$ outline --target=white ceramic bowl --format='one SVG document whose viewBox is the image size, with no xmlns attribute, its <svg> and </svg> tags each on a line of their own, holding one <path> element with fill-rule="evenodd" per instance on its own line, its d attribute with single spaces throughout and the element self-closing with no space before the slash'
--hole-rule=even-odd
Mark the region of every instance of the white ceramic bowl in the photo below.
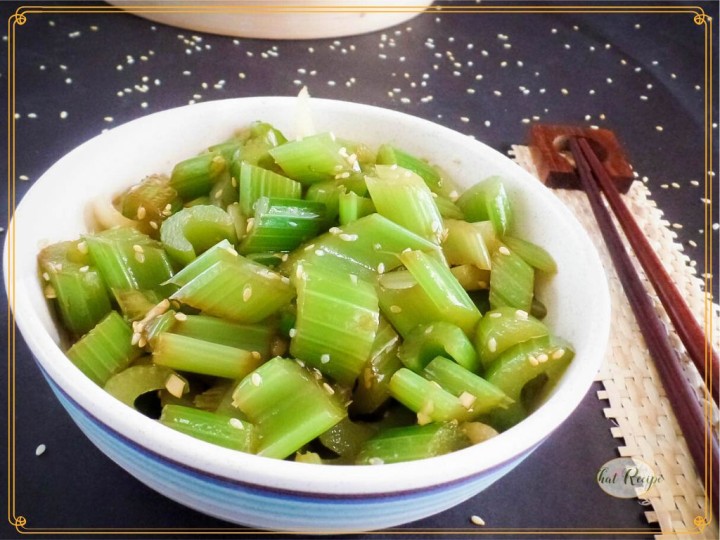
<svg viewBox="0 0 720 540">
<path fill-rule="evenodd" d="M 433 0 L 397 0 L 389 1 L 346 0 L 216 0 L 201 2 L 194 0 L 175 0 L 169 6 L 167 0 L 150 0 L 139 3 L 135 0 L 109 0 L 110 4 L 122 7 L 129 12 L 150 20 L 189 30 L 239 37 L 286 40 L 330 38 L 351 36 L 380 30 L 403 23 L 419 15 L 431 4 Z"/>
<path fill-rule="evenodd" d="M 87 201 L 96 196 L 108 196 L 153 172 L 169 172 L 175 162 L 229 136 L 236 129 L 255 120 L 266 120 L 292 135 L 296 98 L 259 97 L 203 103 L 157 113 L 123 125 L 92 139 L 62 158 L 37 181 L 18 206 L 5 248 L 5 280 L 9 293 L 14 292 L 17 324 L 55 394 L 79 426 L 99 449 L 145 484 L 180 503 L 231 522 L 275 530 L 329 532 L 371 530 L 413 521 L 447 509 L 478 493 L 519 464 L 571 414 L 586 393 L 601 362 L 609 331 L 609 298 L 604 273 L 596 251 L 579 223 L 549 190 L 507 158 L 479 142 L 444 127 L 405 114 L 369 106 L 330 100 L 312 100 L 311 105 L 316 128 L 374 145 L 388 141 L 442 166 L 457 182 L 466 187 L 488 175 L 501 174 L 516 209 L 518 234 L 549 248 L 560 270 L 550 282 L 542 284 L 541 297 L 548 307 L 550 327 L 575 345 L 577 356 L 546 402 L 525 421 L 487 442 L 454 453 L 423 461 L 365 467 L 335 467 L 282 461 L 244 454 L 187 437 L 127 408 L 85 377 L 63 354 L 58 333 L 36 277 L 36 255 L 42 243 L 77 238 L 86 228 L 84 216 Z M 15 249 L 14 261 L 8 261 L 8 248 Z"/>
</svg>

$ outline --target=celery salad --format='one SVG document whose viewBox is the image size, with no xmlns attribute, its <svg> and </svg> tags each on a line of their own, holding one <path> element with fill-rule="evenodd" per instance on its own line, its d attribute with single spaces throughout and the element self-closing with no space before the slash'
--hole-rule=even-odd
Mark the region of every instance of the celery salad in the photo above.
<svg viewBox="0 0 720 540">
<path fill-rule="evenodd" d="M 153 174 L 97 209 L 98 231 L 44 248 L 38 258 L 42 285 L 73 345 L 65 353 L 83 373 L 117 399 L 190 436 L 235 450 L 273 458 L 325 464 L 380 464 L 434 457 L 481 442 L 525 419 L 563 373 L 574 355 L 572 347 L 542 322 L 547 309 L 535 295 L 535 274 L 556 272 L 555 262 L 545 249 L 513 235 L 513 206 L 500 177 L 486 178 L 459 196 L 439 168 L 389 143 L 374 148 L 324 132 L 290 141 L 271 125 L 257 121 L 230 138 L 176 164 L 170 176 Z"/>
</svg>

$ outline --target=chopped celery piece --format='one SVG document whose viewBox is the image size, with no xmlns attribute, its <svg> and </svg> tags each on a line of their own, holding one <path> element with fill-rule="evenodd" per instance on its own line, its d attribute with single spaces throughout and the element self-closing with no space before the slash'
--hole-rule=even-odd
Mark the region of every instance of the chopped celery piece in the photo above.
<svg viewBox="0 0 720 540">
<path fill-rule="evenodd" d="M 110 377 L 104 386 L 105 390 L 119 400 L 129 406 L 135 408 L 135 402 L 138 397 L 148 392 L 166 389 L 169 385 L 176 394 L 186 394 L 189 389 L 188 381 L 169 368 L 151 364 L 131 366 Z"/>
<path fill-rule="evenodd" d="M 120 203 L 121 212 L 127 218 L 147 223 L 153 230 L 157 230 L 164 220 L 182 207 L 182 203 L 177 192 L 170 184 L 170 179 L 162 175 L 151 175 L 138 184 L 133 186 L 123 194 Z"/>
<path fill-rule="evenodd" d="M 553 258 L 545 249 L 538 245 L 528 241 L 505 235 L 502 240 L 509 250 L 514 252 L 524 260 L 531 266 L 539 270 L 549 274 L 553 274 L 557 272 L 557 266 Z"/>
<path fill-rule="evenodd" d="M 470 446 L 471 442 L 456 422 L 443 422 L 419 426 L 418 425 L 385 429 L 365 443 L 356 460 L 356 464 L 371 465 L 377 465 L 424 459 L 449 453 Z"/>
<path fill-rule="evenodd" d="M 163 299 L 159 294 L 152 290 L 127 289 L 123 290 L 113 289 L 112 292 L 120 310 L 127 320 L 132 321 L 143 319 L 147 312 L 149 311 Z"/>
<path fill-rule="evenodd" d="M 318 437 L 321 444 L 341 457 L 354 459 L 365 441 L 375 434 L 375 430 L 367 425 L 351 421 L 349 418 L 345 418 Z"/>
<path fill-rule="evenodd" d="M 472 187 L 462 194 L 456 204 L 463 212 L 467 220 L 471 222 L 490 220 L 497 234 L 503 237 L 512 225 L 512 209 L 502 181 L 499 177 L 495 176 L 486 179 Z"/>
<path fill-rule="evenodd" d="M 435 192 L 440 192 L 443 184 L 443 180 L 438 170 L 425 161 L 418 158 L 406 152 L 388 144 L 384 144 L 379 148 L 377 156 L 377 164 L 390 166 L 395 165 L 398 167 L 409 170 L 420 176 L 428 187 Z"/>
<path fill-rule="evenodd" d="M 224 447 L 245 452 L 252 452 L 255 446 L 255 427 L 251 424 L 234 417 L 177 405 L 166 405 L 163 409 L 159 422 L 166 426 L 201 440 Z"/>
<path fill-rule="evenodd" d="M 239 170 L 242 162 L 246 162 L 267 169 L 280 172 L 268 150 L 270 150 L 288 141 L 283 134 L 268 123 L 260 122 L 254 122 L 250 128 L 250 136 L 243 145 L 233 156 L 233 160 L 231 164 L 231 171 L 237 179 L 239 176 Z"/>
<path fill-rule="evenodd" d="M 116 228 L 83 237 L 89 251 L 90 256 L 107 286 L 111 289 L 123 290 L 128 289 L 155 289 L 172 276 L 173 270 L 169 258 L 158 242 L 132 228 Z"/>
<path fill-rule="evenodd" d="M 237 256 L 237 252 L 231 244 L 226 240 L 222 240 L 199 256 L 184 268 L 171 277 L 167 282 L 181 287 L 185 285 L 215 264 L 220 261 L 231 261 Z"/>
<path fill-rule="evenodd" d="M 481 235 L 489 253 L 494 253 L 500 246 L 500 242 L 492 222 L 488 221 L 479 221 L 471 223 Z"/>
<path fill-rule="evenodd" d="M 343 173 L 349 173 L 354 170 L 360 171 L 357 161 L 352 161 L 346 149 L 340 145 L 331 133 L 322 133 L 294 141 L 288 142 L 274 148 L 269 151 L 275 161 L 288 176 L 300 182 L 304 185 L 341 178 Z"/>
<path fill-rule="evenodd" d="M 549 330 L 543 323 L 531 316 L 526 311 L 504 306 L 487 312 L 478 325 L 475 336 L 474 343 L 482 364 L 486 370 L 494 360 L 506 350 L 518 343 L 547 335 Z"/>
<path fill-rule="evenodd" d="M 442 248 L 448 263 L 451 265 L 460 265 L 469 264 L 474 265 L 480 269 L 487 270 L 491 270 L 491 258 L 482 236 L 478 230 L 470 223 L 452 219 L 445 219 L 445 226 L 448 232 L 442 243 Z"/>
<path fill-rule="evenodd" d="M 190 263 L 201 253 L 207 250 L 222 240 L 227 240 L 231 243 L 237 242 L 233 220 L 229 214 L 220 208 L 207 205 L 200 205 L 184 209 L 170 217 L 162 224 L 160 232 L 163 246 L 168 254 L 177 262 L 184 266 Z"/>
<path fill-rule="evenodd" d="M 261 252 L 257 253 L 247 253 L 246 258 L 256 263 L 260 264 L 269 268 L 277 268 L 283 261 L 283 257 L 287 254 L 280 252 Z"/>
<path fill-rule="evenodd" d="M 193 405 L 197 408 L 204 410 L 219 412 L 217 410 L 227 395 L 234 389 L 235 381 L 224 379 L 217 379 L 213 385 L 202 392 L 197 394 L 193 398 Z"/>
<path fill-rule="evenodd" d="M 43 249 L 38 256 L 39 267 L 43 278 L 51 288 L 63 325 L 75 336 L 81 336 L 94 327 L 111 309 L 110 301 L 105 284 L 87 254 L 79 251 L 77 242 L 68 241 L 54 244 Z"/>
<path fill-rule="evenodd" d="M 371 199 L 357 195 L 354 191 L 339 194 L 339 221 L 340 225 L 345 225 L 360 218 L 375 212 L 375 207 Z"/>
<path fill-rule="evenodd" d="M 531 309 L 534 292 L 534 269 L 519 256 L 502 245 L 492 256 L 492 270 L 490 278 L 490 304 L 493 309 L 502 306 L 510 306 L 527 312 Z"/>
<path fill-rule="evenodd" d="M 240 167 L 239 178 L 239 194 L 240 208 L 245 216 L 253 215 L 255 202 L 261 197 L 293 198 L 298 199 L 302 197 L 302 184 L 291 179 L 266 169 L 243 162 Z"/>
<path fill-rule="evenodd" d="M 434 200 L 442 217 L 445 219 L 464 220 L 465 218 L 461 209 L 450 199 L 441 195 L 437 195 Z"/>
<path fill-rule="evenodd" d="M 466 292 L 452 274 L 448 268 L 424 252 L 418 251 L 406 251 L 400 254 L 400 259 L 421 287 L 435 307 L 443 316 L 439 319 L 458 325 L 468 336 L 472 333 L 481 315 Z"/>
<path fill-rule="evenodd" d="M 136 358 L 141 354 L 141 350 L 131 343 L 133 332 L 130 327 L 117 312 L 112 311 L 71 347 L 66 353 L 69 359 L 87 376 L 97 384 L 101 386 L 115 373 L 125 368 Z"/>
<path fill-rule="evenodd" d="M 247 228 L 247 217 L 249 216 L 244 215 L 240 208 L 239 202 L 235 202 L 227 206 L 226 210 L 233 222 L 234 227 L 237 240 L 240 241 L 245 236 Z"/>
<path fill-rule="evenodd" d="M 156 364 L 165 366 L 182 371 L 233 379 L 242 378 L 262 363 L 262 356 L 257 351 L 250 351 L 182 335 L 165 332 L 157 336 L 153 349 L 153 360 Z"/>
<path fill-rule="evenodd" d="M 479 416 L 499 407 L 505 408 L 512 403 L 511 399 L 501 390 L 481 377 L 449 359 L 439 356 L 426 365 L 422 373 L 427 379 L 437 382 L 441 387 L 460 399 L 474 417 Z"/>
<path fill-rule="evenodd" d="M 173 294 L 171 298 L 201 310 L 210 315 L 245 323 L 256 323 L 273 314 L 288 303 L 295 296 L 295 292 L 288 279 L 259 264 L 253 262 L 239 255 L 232 255 L 220 248 L 218 254 L 222 250 L 228 257 L 221 255 L 224 259 L 218 261 L 188 282 Z"/>
<path fill-rule="evenodd" d="M 330 386 L 317 380 L 315 376 L 292 360 L 276 357 L 261 366 L 242 380 L 235 390 L 233 396 L 233 404 L 241 410 L 258 427 L 258 443 L 257 454 L 268 457 L 284 459 L 318 436 L 326 431 L 346 417 L 347 413 Z"/>
<path fill-rule="evenodd" d="M 383 316 L 387 318 L 400 335 L 406 338 L 413 329 L 419 325 L 445 319 L 444 315 L 414 278 L 408 271 L 396 271 L 380 276 L 377 289 L 379 304 Z"/>
<path fill-rule="evenodd" d="M 354 414 L 369 414 L 375 411 L 389 399 L 390 395 L 388 385 L 393 374 L 403 366 L 397 355 L 399 344 L 399 336 L 384 317 L 380 317 L 378 329 L 369 357 L 358 379 L 358 383 L 354 389 L 350 409 Z"/>
<path fill-rule="evenodd" d="M 326 209 L 324 203 L 295 199 L 261 197 L 256 201 L 254 217 L 249 223 L 249 230 L 238 249 L 241 254 L 273 252 L 274 251 L 291 251 L 304 241 L 317 235 L 321 223 L 324 219 Z"/>
<path fill-rule="evenodd" d="M 447 356 L 469 371 L 474 372 L 478 371 L 481 365 L 473 345 L 460 327 L 444 321 L 437 321 L 432 323 L 420 325 L 410 332 L 400 347 L 398 355 L 403 364 L 414 371 L 420 373 L 432 359 L 438 356 Z"/>
<path fill-rule="evenodd" d="M 372 348 L 379 322 L 378 300 L 374 287 L 368 283 L 352 279 L 346 274 L 331 273 L 318 266 L 299 264 L 295 276 L 297 292 L 297 317 L 294 330 L 291 334 L 290 352 L 295 357 L 304 361 L 340 383 L 351 385 L 363 368 Z"/>
<path fill-rule="evenodd" d="M 183 200 L 188 201 L 208 194 L 216 180 L 227 167 L 227 162 L 221 154 L 216 152 L 210 152 L 192 157 L 177 163 L 173 169 L 169 184 Z"/>
<path fill-rule="evenodd" d="M 211 204 L 224 210 L 231 204 L 238 201 L 238 180 L 234 178 L 229 170 L 224 170 L 216 180 L 209 194 L 209 200 Z"/>
<path fill-rule="evenodd" d="M 275 333 L 274 325 L 266 322 L 262 324 L 242 324 L 205 315 L 178 315 L 172 330 L 173 333 L 185 336 L 192 337 L 253 352 L 257 352 L 266 360 L 270 355 L 271 343 Z"/>
<path fill-rule="evenodd" d="M 466 291 L 477 291 L 479 290 L 488 289 L 490 280 L 490 270 L 482 270 L 473 265 L 466 264 L 464 265 L 454 266 L 450 268 L 452 274 Z"/>
<path fill-rule="evenodd" d="M 500 389 L 515 402 L 507 410 L 494 412 L 492 416 L 493 424 L 505 430 L 525 418 L 531 409 L 532 404 L 526 404 L 522 398 L 523 389 L 536 380 L 541 380 L 543 392 L 553 387 L 567 367 L 574 356 L 574 350 L 566 341 L 554 336 L 532 339 L 516 345 L 505 351 L 490 367 L 486 373 L 486 380 Z"/>
<path fill-rule="evenodd" d="M 144 334 L 146 340 L 153 348 L 157 336 L 164 332 L 171 332 L 177 321 L 175 317 L 177 313 L 173 310 L 169 310 L 154 318 L 153 318 L 145 324 L 141 334 Z"/>
<path fill-rule="evenodd" d="M 443 222 L 430 190 L 421 178 L 416 174 L 406 169 L 384 165 L 378 165 L 375 170 L 376 177 L 366 176 L 366 183 L 377 212 L 422 237 L 434 243 L 439 243 L 443 230 Z"/>
<path fill-rule="evenodd" d="M 469 420 L 473 416 L 458 398 L 442 388 L 436 383 L 430 381 L 407 368 L 401 368 L 392 376 L 389 387 L 392 397 L 417 414 L 418 423 L 422 425 L 435 421 L 439 422 L 453 420 Z"/>
<path fill-rule="evenodd" d="M 437 246 L 375 212 L 339 228 L 333 228 L 329 232 L 314 239 L 310 243 L 295 250 L 279 269 L 284 273 L 289 274 L 298 262 L 322 264 L 326 268 L 334 267 L 336 271 L 356 275 L 361 279 L 374 281 L 378 273 L 388 272 L 401 265 L 398 255 L 405 249 L 428 251 L 437 251 Z"/>
<path fill-rule="evenodd" d="M 324 231 L 337 222 L 339 210 L 339 196 L 345 192 L 345 188 L 331 181 L 326 182 L 318 182 L 311 185 L 307 190 L 305 196 L 305 200 L 321 203 L 325 206 L 324 217 L 319 228 Z"/>
<path fill-rule="evenodd" d="M 233 159 L 235 155 L 249 138 L 250 134 L 249 130 L 245 131 L 245 132 L 232 137 L 220 143 L 218 143 L 208 147 L 208 151 L 212 153 L 218 153 L 223 156 L 228 163 Z"/>
</svg>

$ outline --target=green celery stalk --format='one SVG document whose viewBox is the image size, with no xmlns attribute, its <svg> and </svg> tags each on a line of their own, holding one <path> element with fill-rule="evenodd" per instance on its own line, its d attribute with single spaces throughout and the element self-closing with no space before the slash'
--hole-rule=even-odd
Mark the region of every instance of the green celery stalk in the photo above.
<svg viewBox="0 0 720 540">
<path fill-rule="evenodd" d="M 359 377 L 352 396 L 351 412 L 355 414 L 369 414 L 374 412 L 390 398 L 389 387 L 390 379 L 395 372 L 403 366 L 397 354 L 399 345 L 399 336 L 385 318 L 381 316 L 379 320 L 378 330 L 375 337 L 369 357 Z"/>
<path fill-rule="evenodd" d="M 229 241 L 223 240 L 203 253 L 169 279 L 168 283 L 181 287 L 185 285 L 208 269 L 216 263 L 222 261 L 228 261 L 232 262 L 233 258 L 237 256 L 237 252 Z"/>
<path fill-rule="evenodd" d="M 422 425 L 432 422 L 440 422 L 452 420 L 462 421 L 471 419 L 472 415 L 459 399 L 435 383 L 428 380 L 407 368 L 400 368 L 391 378 L 389 387 L 392 397 L 417 414 L 418 423 Z"/>
<path fill-rule="evenodd" d="M 489 252 L 494 253 L 500 246 L 500 241 L 493 225 L 490 220 L 474 222 L 472 224 L 480 234 Z"/>
<path fill-rule="evenodd" d="M 513 237 L 507 235 L 503 237 L 503 242 L 507 248 L 514 252 L 524 260 L 531 266 L 539 270 L 549 274 L 553 274 L 557 272 L 557 265 L 553 258 L 545 249 L 538 245 L 522 239 Z"/>
<path fill-rule="evenodd" d="M 177 393 L 186 394 L 189 389 L 188 381 L 169 368 L 150 364 L 132 365 L 117 373 L 108 379 L 104 386 L 105 390 L 114 397 L 129 406 L 135 408 L 135 402 L 137 398 L 146 393 L 165 389 L 170 384 L 175 390 L 180 389 Z"/>
<path fill-rule="evenodd" d="M 208 152 L 182 161 L 176 164 L 172 171 L 169 185 L 174 189 L 181 198 L 187 201 L 201 196 L 208 195 L 213 185 L 222 172 L 226 171 L 227 163 L 222 154 L 215 152 Z"/>
<path fill-rule="evenodd" d="M 292 198 L 297 199 L 302 198 L 302 184 L 272 171 L 244 162 L 240 164 L 239 179 L 239 194 L 240 208 L 245 216 L 253 215 L 255 202 L 262 197 Z"/>
<path fill-rule="evenodd" d="M 263 456 L 284 459 L 329 429 L 347 416 L 347 412 L 335 395 L 328 392 L 329 385 L 319 382 L 315 376 L 294 361 L 276 357 L 261 366 L 239 383 L 233 394 L 233 404 L 241 410 L 257 427 L 259 437 L 257 453 Z"/>
<path fill-rule="evenodd" d="M 92 329 L 79 340 L 67 351 L 66 355 L 83 373 L 101 387 L 114 374 L 128 366 L 132 360 L 140 356 L 141 350 L 131 343 L 133 332 L 130 327 L 117 312 L 112 311 Z"/>
<path fill-rule="evenodd" d="M 173 294 L 171 298 L 201 310 L 207 314 L 244 323 L 256 323 L 270 316 L 291 301 L 295 294 L 294 290 L 288 279 L 259 264 L 253 262 L 239 255 L 231 255 L 232 259 L 218 261 L 190 281 Z"/>
<path fill-rule="evenodd" d="M 296 180 L 305 185 L 342 178 L 345 173 L 349 174 L 355 170 L 359 171 L 359 166 L 357 162 L 350 159 L 346 149 L 340 145 L 331 133 L 322 133 L 277 146 L 269 151 L 271 155 L 287 176 Z"/>
<path fill-rule="evenodd" d="M 399 349 L 398 356 L 404 365 L 416 372 L 421 373 L 430 361 L 439 356 L 447 356 L 452 359 L 465 369 L 471 372 L 477 372 L 481 366 L 473 345 L 460 327 L 444 321 L 437 321 L 429 324 L 421 324 L 411 331 Z"/>
<path fill-rule="evenodd" d="M 375 212 L 375 208 L 371 199 L 357 195 L 354 191 L 339 194 L 339 205 L 338 209 L 340 226 L 345 225 L 360 218 Z"/>
<path fill-rule="evenodd" d="M 514 402 L 501 390 L 481 377 L 449 359 L 439 356 L 427 364 L 422 374 L 428 379 L 437 383 L 451 394 L 458 397 L 471 415 L 476 418 L 496 408 L 506 408 Z"/>
<path fill-rule="evenodd" d="M 69 241 L 53 244 L 44 248 L 38 256 L 39 268 L 43 278 L 52 290 L 63 326 L 74 336 L 81 336 L 94 327 L 111 309 L 110 301 L 105 284 L 87 254 L 78 250 L 78 242 Z"/>
<path fill-rule="evenodd" d="M 375 430 L 366 424 L 351 421 L 349 418 L 345 418 L 318 437 L 321 444 L 339 456 L 352 460 L 354 460 L 364 442 L 375 434 Z"/>
<path fill-rule="evenodd" d="M 141 333 L 144 334 L 146 340 L 150 345 L 151 349 L 154 346 L 157 336 L 164 332 L 171 332 L 176 324 L 177 322 L 176 316 L 177 314 L 174 310 L 170 309 L 160 315 L 153 318 L 145 324 Z"/>
<path fill-rule="evenodd" d="M 470 446 L 470 440 L 455 422 L 443 422 L 420 426 L 418 425 L 384 429 L 364 444 L 355 462 L 364 465 L 377 465 L 424 459 L 449 453 Z"/>
<path fill-rule="evenodd" d="M 512 225 L 513 218 L 512 207 L 500 177 L 495 176 L 486 179 L 472 187 L 462 194 L 456 204 L 463 212 L 468 221 L 474 222 L 487 220 L 491 221 L 497 234 L 501 236 L 505 235 Z"/>
<path fill-rule="evenodd" d="M 110 229 L 91 235 L 85 235 L 83 239 L 87 246 L 91 259 L 102 277 L 108 288 L 121 290 L 132 289 L 148 290 L 157 288 L 171 277 L 173 273 L 172 265 L 167 255 L 158 242 L 132 228 L 125 228 Z M 161 292 L 166 292 L 168 288 L 160 288 Z"/>
<path fill-rule="evenodd" d="M 170 179 L 163 175 L 150 175 L 140 183 L 133 186 L 122 195 L 120 202 L 120 208 L 123 215 L 130 219 L 146 223 L 151 230 L 156 231 L 164 220 L 182 207 L 182 202 L 177 192 L 170 184 Z"/>
<path fill-rule="evenodd" d="M 470 264 L 475 266 L 480 269 L 487 270 L 491 270 L 491 258 L 482 236 L 472 224 L 465 221 L 461 221 L 452 219 L 446 219 L 444 223 L 448 233 L 442 242 L 442 248 L 447 261 L 451 265 L 459 265 Z"/>
<path fill-rule="evenodd" d="M 434 199 L 435 202 L 441 215 L 444 219 L 465 220 L 465 216 L 458 206 L 449 198 L 438 194 Z"/>
<path fill-rule="evenodd" d="M 538 379 L 542 385 L 542 393 L 545 393 L 554 386 L 567 367 L 574 356 L 574 349 L 565 341 L 553 335 L 522 342 L 507 350 L 490 366 L 486 373 L 486 380 L 500 389 L 515 402 L 508 409 L 495 411 L 492 416 L 492 423 L 502 429 L 507 429 L 526 417 L 532 409 L 533 404 L 524 399 L 523 390 Z"/>
<path fill-rule="evenodd" d="M 210 190 L 209 197 L 210 204 L 226 210 L 229 205 L 238 201 L 238 183 L 237 178 L 233 177 L 230 170 L 226 168 L 218 177 Z"/>
<path fill-rule="evenodd" d="M 233 160 L 231 164 L 231 171 L 236 178 L 239 178 L 239 172 L 242 161 L 276 172 L 280 171 L 269 152 L 273 148 L 286 143 L 287 140 L 283 134 L 268 123 L 260 122 L 254 122 L 250 127 L 250 137 L 246 140 L 241 149 L 236 152 L 233 156 Z"/>
<path fill-rule="evenodd" d="M 232 379 L 240 379 L 256 368 L 262 363 L 261 355 L 254 351 L 250 351 L 182 335 L 165 332 L 157 336 L 153 349 L 153 360 L 155 364 L 169 367 L 177 370 Z"/>
<path fill-rule="evenodd" d="M 534 294 L 534 269 L 519 256 L 502 245 L 492 256 L 491 262 L 492 268 L 490 279 L 490 304 L 493 309 L 503 306 L 507 306 L 529 312 L 531 308 Z"/>
<path fill-rule="evenodd" d="M 324 231 L 330 228 L 333 224 L 337 222 L 339 211 L 339 198 L 347 189 L 343 186 L 339 185 L 333 181 L 327 181 L 323 182 L 316 182 L 309 186 L 305 195 L 305 200 L 323 204 L 325 206 L 324 217 L 320 226 L 320 230 Z"/>
<path fill-rule="evenodd" d="M 167 219 L 162 225 L 160 230 L 161 240 L 166 251 L 174 260 L 183 266 L 185 266 L 194 260 L 198 254 L 207 250 L 222 240 L 227 240 L 231 243 L 237 242 L 233 218 L 227 212 L 215 206 L 200 205 L 184 209 Z"/>
<path fill-rule="evenodd" d="M 478 325 L 474 340 L 475 347 L 478 352 L 482 365 L 486 369 L 505 351 L 518 343 L 532 339 L 548 335 L 549 331 L 545 324 L 531 316 L 527 312 L 510 307 L 504 306 L 487 312 Z"/>
<path fill-rule="evenodd" d="M 351 385 L 360 373 L 371 351 L 379 323 L 378 299 L 374 288 L 370 283 L 352 279 L 348 275 L 329 272 L 319 266 L 299 265 L 295 276 L 297 292 L 297 317 L 294 330 L 291 334 L 290 352 L 295 358 L 299 358 L 340 383 Z"/>
<path fill-rule="evenodd" d="M 390 166 L 395 165 L 404 169 L 409 170 L 420 176 L 428 187 L 434 192 L 439 193 L 442 191 L 443 183 L 442 177 L 438 170 L 428 163 L 400 149 L 388 144 L 384 144 L 378 149 L 377 160 L 377 164 Z"/>
<path fill-rule="evenodd" d="M 185 336 L 192 337 L 215 343 L 249 351 L 257 351 L 264 360 L 270 357 L 271 343 L 276 331 L 274 325 L 265 323 L 261 324 L 242 324 L 205 315 L 183 315 L 177 318 L 172 329 L 173 333 Z"/>
<path fill-rule="evenodd" d="M 309 243 L 296 249 L 280 267 L 280 271 L 289 275 L 297 263 L 320 264 L 327 268 L 333 267 L 337 273 L 355 274 L 361 279 L 372 281 L 380 274 L 391 271 L 401 265 L 398 255 L 405 249 L 428 251 L 437 251 L 437 246 L 375 212 L 341 227 L 331 229 L 331 231 L 316 238 Z"/>
<path fill-rule="evenodd" d="M 490 280 L 490 270 L 482 270 L 473 265 L 466 264 L 451 267 L 450 271 L 460 284 L 466 291 L 476 291 L 486 289 L 488 289 Z"/>
<path fill-rule="evenodd" d="M 405 251 L 400 254 L 400 259 L 438 310 L 444 316 L 440 319 L 457 325 L 469 336 L 482 316 L 466 292 L 451 273 L 448 267 L 443 265 L 422 251 Z"/>
<path fill-rule="evenodd" d="M 297 199 L 259 197 L 255 204 L 255 213 L 247 234 L 239 246 L 239 252 L 245 255 L 251 253 L 263 253 L 277 251 L 290 251 L 306 240 L 316 236 L 325 217 L 326 206 L 322 203 Z"/>
<path fill-rule="evenodd" d="M 227 206 L 226 210 L 233 222 L 236 237 L 238 241 L 242 240 L 246 233 L 247 227 L 247 216 L 243 214 L 240 208 L 240 205 L 237 201 Z"/>
<path fill-rule="evenodd" d="M 127 321 L 134 321 L 143 319 L 147 313 L 161 301 L 162 297 L 153 290 L 147 290 L 127 289 L 123 290 L 113 289 L 112 292 L 120 310 Z"/>
<path fill-rule="evenodd" d="M 409 170 L 394 166 L 378 165 L 375 170 L 376 177 L 367 176 L 365 180 L 373 202 L 378 213 L 397 223 L 405 228 L 434 243 L 438 244 L 443 233 L 443 220 L 433 199 L 433 195 L 421 177 Z"/>
<path fill-rule="evenodd" d="M 255 429 L 253 425 L 234 417 L 177 405 L 166 405 L 163 409 L 159 422 L 166 426 L 206 442 L 236 450 L 251 453 L 256 445 Z"/>
<path fill-rule="evenodd" d="M 414 328 L 421 324 L 425 324 L 444 319 L 444 315 L 409 271 L 397 270 L 390 273 L 382 275 L 378 280 L 377 288 L 379 305 L 383 316 L 387 318 L 400 335 L 406 338 Z"/>
</svg>

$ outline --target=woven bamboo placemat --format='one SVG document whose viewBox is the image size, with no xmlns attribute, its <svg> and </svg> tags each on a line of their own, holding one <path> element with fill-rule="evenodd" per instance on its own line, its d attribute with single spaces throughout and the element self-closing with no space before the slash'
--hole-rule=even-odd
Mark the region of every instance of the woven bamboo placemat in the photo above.
<svg viewBox="0 0 720 540">
<path fill-rule="evenodd" d="M 720 539 L 717 519 L 712 517 L 704 489 L 704 480 L 696 472 L 685 441 L 615 270 L 585 194 L 581 190 L 553 190 L 583 225 L 597 248 L 608 278 L 612 309 L 610 338 L 604 362 L 596 378 L 605 388 L 597 393 L 599 399 L 607 402 L 604 414 L 613 421 L 612 436 L 624 442 L 618 448 L 619 456 L 637 458 L 650 465 L 664 479 L 643 496 L 648 507 L 645 515 L 649 523 L 657 524 L 664 533 L 656 538 L 668 539 L 695 538 Z M 649 190 L 641 181 L 635 181 L 624 199 L 700 323 L 711 320 L 713 341 L 716 346 L 720 332 L 720 310 L 717 305 L 706 301 L 702 280 L 697 274 L 694 263 L 683 253 L 682 246 L 675 241 L 676 236 L 651 197 Z M 696 390 L 698 400 L 705 405 L 703 380 L 690 360 L 649 283 L 640 272 L 683 364 L 685 375 Z M 528 148 L 523 146 L 513 146 L 510 155 L 525 169 L 537 176 Z M 718 429 L 718 408 L 711 402 L 706 404 L 711 412 L 713 428 Z M 712 520 L 707 525 L 705 517 Z"/>
</svg>

